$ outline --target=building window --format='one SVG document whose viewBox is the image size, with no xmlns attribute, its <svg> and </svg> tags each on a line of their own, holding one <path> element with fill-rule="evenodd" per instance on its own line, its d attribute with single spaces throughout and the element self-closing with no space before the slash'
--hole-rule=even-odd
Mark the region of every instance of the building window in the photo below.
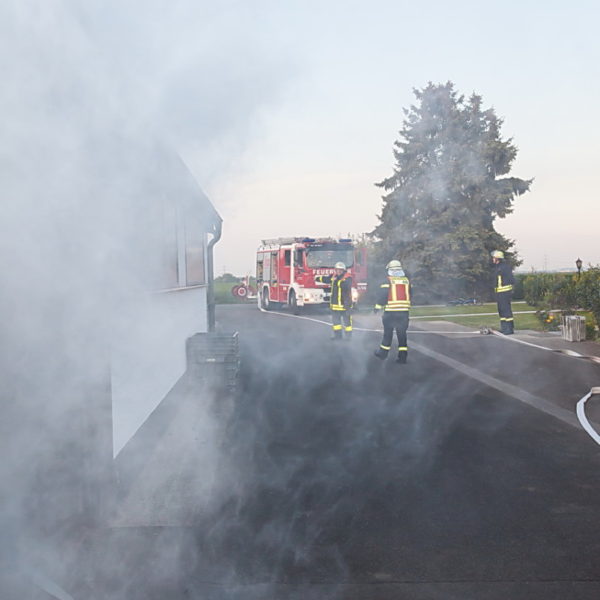
<svg viewBox="0 0 600 600">
<path fill-rule="evenodd" d="M 199 214 L 186 214 L 185 225 L 185 251 L 186 277 L 185 286 L 205 284 L 205 276 L 205 255 L 204 250 L 205 246 L 206 234 Z"/>
<path fill-rule="evenodd" d="M 162 246 L 162 272 L 157 283 L 159 288 L 172 288 L 179 287 L 178 234 L 177 212 L 175 206 L 169 203 L 165 199 L 163 203 L 163 237 L 164 243 Z"/>
</svg>

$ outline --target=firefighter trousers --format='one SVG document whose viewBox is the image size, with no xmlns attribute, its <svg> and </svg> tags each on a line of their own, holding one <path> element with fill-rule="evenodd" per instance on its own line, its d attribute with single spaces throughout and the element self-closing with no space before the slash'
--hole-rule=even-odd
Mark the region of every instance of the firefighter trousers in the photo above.
<svg viewBox="0 0 600 600">
<path fill-rule="evenodd" d="M 401 311 L 384 311 L 382 318 L 383 329 L 384 329 L 382 341 L 378 353 L 381 357 L 386 357 L 391 347 L 394 331 L 396 332 L 398 343 L 398 360 L 404 362 L 406 361 L 408 347 L 407 346 L 407 331 L 409 323 L 409 310 L 403 310 Z"/>
<path fill-rule="evenodd" d="M 502 334 L 509 335 L 514 333 L 514 321 L 511 304 L 513 291 L 497 292 L 497 304 L 500 321 L 500 329 Z"/>
<path fill-rule="evenodd" d="M 332 310 L 332 326 L 334 338 L 341 339 L 343 330 L 345 333 L 347 338 L 351 337 L 352 333 L 352 319 L 351 312 L 346 309 L 344 310 Z"/>
</svg>

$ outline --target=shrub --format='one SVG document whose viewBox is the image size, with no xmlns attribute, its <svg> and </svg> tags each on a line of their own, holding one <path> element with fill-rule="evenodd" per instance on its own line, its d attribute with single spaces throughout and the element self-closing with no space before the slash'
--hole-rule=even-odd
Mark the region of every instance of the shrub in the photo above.
<svg viewBox="0 0 600 600">
<path fill-rule="evenodd" d="M 533 306 L 539 306 L 548 289 L 547 274 L 543 273 L 535 273 L 524 277 L 523 284 L 524 298 L 529 305 Z"/>
<path fill-rule="evenodd" d="M 550 329 L 555 326 L 554 319 L 547 320 L 551 309 L 560 311 L 564 314 L 574 314 L 577 309 L 591 312 L 593 318 L 587 317 L 586 324 L 588 339 L 596 339 L 596 328 L 600 322 L 600 266 L 591 266 L 579 275 L 568 273 L 539 273 L 528 275 L 524 281 L 525 300 L 531 304 L 539 308 L 537 315 L 545 329 Z"/>
<path fill-rule="evenodd" d="M 575 310 L 578 305 L 578 301 L 576 295 L 576 282 L 572 274 L 556 274 L 556 276 L 550 280 L 550 287 L 544 300 L 552 308 L 561 310 L 565 314 L 574 314 Z"/>
<path fill-rule="evenodd" d="M 596 340 L 598 333 L 597 328 L 594 322 L 589 320 L 590 319 L 586 319 L 586 339 L 589 340 Z"/>
<path fill-rule="evenodd" d="M 524 293 L 524 286 L 523 288 L 524 280 L 530 275 L 522 273 L 518 273 L 514 275 L 515 281 L 514 287 L 513 298 L 515 300 L 522 300 L 525 298 Z"/>
<path fill-rule="evenodd" d="M 600 324 L 600 266 L 591 267 L 582 273 L 580 278 L 576 280 L 575 293 L 577 302 L 582 309 L 589 310 L 593 314 L 596 324 Z"/>
<path fill-rule="evenodd" d="M 240 282 L 242 278 L 234 275 L 230 273 L 226 272 L 219 276 L 214 278 L 215 283 L 216 282 L 231 283 L 236 283 Z"/>
<path fill-rule="evenodd" d="M 566 313 L 573 313 L 578 304 L 576 289 L 576 280 L 573 274 L 569 273 L 535 273 L 525 277 L 523 284 L 524 295 L 525 299 L 530 305 L 538 307 L 542 309 L 553 309 L 560 310 Z"/>
</svg>

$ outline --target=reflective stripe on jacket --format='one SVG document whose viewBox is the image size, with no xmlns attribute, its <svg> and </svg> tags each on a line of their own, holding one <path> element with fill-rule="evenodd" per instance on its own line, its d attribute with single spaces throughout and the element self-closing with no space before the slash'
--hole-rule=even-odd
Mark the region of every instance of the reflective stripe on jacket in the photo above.
<svg viewBox="0 0 600 600">
<path fill-rule="evenodd" d="M 382 283 L 379 291 L 375 308 L 379 309 L 383 308 L 385 312 L 394 311 L 408 311 L 410 307 L 410 284 L 407 276 L 395 277 L 389 276 L 386 282 Z"/>
</svg>

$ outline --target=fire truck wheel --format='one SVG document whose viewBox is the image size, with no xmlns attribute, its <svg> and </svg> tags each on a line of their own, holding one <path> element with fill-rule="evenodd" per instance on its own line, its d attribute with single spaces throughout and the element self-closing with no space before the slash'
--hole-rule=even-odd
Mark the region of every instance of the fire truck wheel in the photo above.
<svg viewBox="0 0 600 600">
<path fill-rule="evenodd" d="M 237 292 L 236 290 L 237 297 L 242 298 L 246 298 L 248 294 L 248 289 L 243 285 L 241 285 L 237 287 Z"/>
<path fill-rule="evenodd" d="M 239 293 L 239 290 L 240 286 L 238 285 L 236 285 L 232 287 L 231 292 L 234 297 L 238 297 Z"/>
<path fill-rule="evenodd" d="M 267 287 L 264 287 L 261 294 L 261 304 L 263 309 L 267 311 L 271 309 L 271 304 L 269 298 L 269 292 Z"/>
<path fill-rule="evenodd" d="M 290 293 L 289 300 L 289 304 L 290 308 L 294 315 L 298 315 L 300 312 L 300 307 L 298 306 L 295 291 L 292 290 Z"/>
</svg>

